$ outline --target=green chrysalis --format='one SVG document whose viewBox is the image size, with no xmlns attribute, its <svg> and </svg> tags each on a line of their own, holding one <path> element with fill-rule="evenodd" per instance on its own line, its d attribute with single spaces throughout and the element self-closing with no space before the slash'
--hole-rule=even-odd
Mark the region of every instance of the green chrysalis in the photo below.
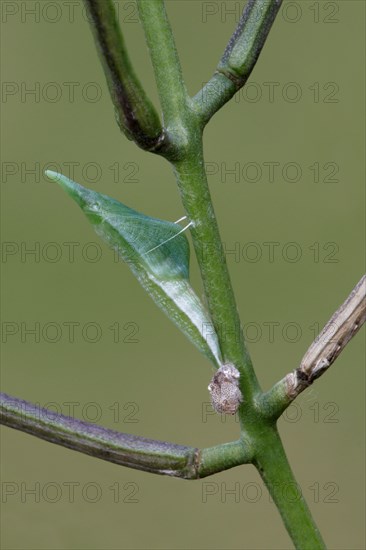
<svg viewBox="0 0 366 550">
<path fill-rule="evenodd" d="M 105 195 L 87 189 L 60 174 L 47 170 L 46 175 L 51 179 L 58 182 L 79 205 L 90 221 L 99 235 L 113 248 L 118 251 L 119 255 L 129 266 L 141 284 L 154 300 L 195 345 L 217 366 L 222 364 L 221 355 L 217 337 L 208 314 L 189 283 L 189 242 L 183 233 L 184 229 L 175 223 L 146 216 Z"/>
</svg>

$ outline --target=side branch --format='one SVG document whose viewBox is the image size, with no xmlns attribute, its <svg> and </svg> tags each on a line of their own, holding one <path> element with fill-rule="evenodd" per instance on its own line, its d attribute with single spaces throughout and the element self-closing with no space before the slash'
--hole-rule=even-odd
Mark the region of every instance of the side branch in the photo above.
<svg viewBox="0 0 366 550">
<path fill-rule="evenodd" d="M 85 454 L 124 466 L 152 473 L 187 479 L 196 479 L 208 476 L 241 464 L 250 462 L 251 456 L 242 441 L 232 442 L 201 450 L 193 447 L 184 446 L 145 438 L 118 432 L 96 425 L 59 414 L 23 400 L 1 393 L 0 398 L 0 423 L 45 440 Z"/>
<path fill-rule="evenodd" d="M 135 73 L 128 54 L 112 0 L 83 0 L 87 11 L 89 21 L 115 109 L 118 125 L 127 138 L 133 141 L 144 150 L 158 153 L 163 151 L 166 146 L 164 133 L 158 116 Z"/>
<path fill-rule="evenodd" d="M 238 25 L 229 42 L 213 76 L 210 80 L 193 99 L 193 104 L 199 115 L 202 126 L 206 125 L 212 116 L 226 103 L 230 100 L 233 96 L 247 81 L 256 63 L 263 48 L 273 23 L 282 3 L 282 0 L 248 0 Z"/>
<path fill-rule="evenodd" d="M 360 329 L 366 320 L 366 275 L 364 275 L 344 302 L 334 314 L 325 326 L 319 335 L 310 346 L 303 358 L 299 367 L 289 374 L 279 382 L 268 392 L 261 397 L 262 404 L 272 418 L 278 418 L 291 402 L 327 370 L 334 362 L 348 343 Z"/>
</svg>

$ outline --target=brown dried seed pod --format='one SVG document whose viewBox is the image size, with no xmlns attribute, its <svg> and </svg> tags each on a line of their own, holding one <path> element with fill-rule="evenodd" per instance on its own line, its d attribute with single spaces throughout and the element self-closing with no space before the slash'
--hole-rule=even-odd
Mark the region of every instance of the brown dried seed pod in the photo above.
<svg viewBox="0 0 366 550">
<path fill-rule="evenodd" d="M 208 387 L 211 397 L 212 407 L 219 413 L 231 414 L 232 415 L 236 413 L 243 398 L 239 386 L 239 381 L 240 375 L 238 370 L 232 364 L 228 363 L 219 368 L 214 375 Z"/>
</svg>

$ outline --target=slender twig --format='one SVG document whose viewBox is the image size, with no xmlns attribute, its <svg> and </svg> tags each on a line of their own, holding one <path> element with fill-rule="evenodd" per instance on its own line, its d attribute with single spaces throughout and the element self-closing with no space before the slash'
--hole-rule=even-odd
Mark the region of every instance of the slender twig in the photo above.
<svg viewBox="0 0 366 550">
<path fill-rule="evenodd" d="M 202 126 L 206 125 L 211 118 L 224 104 L 230 100 L 233 96 L 247 81 L 256 63 L 265 43 L 273 23 L 282 3 L 282 0 L 249 0 L 244 9 L 238 25 L 229 42 L 214 74 L 207 84 L 203 87 L 193 99 L 195 108 L 199 115 Z"/>
<path fill-rule="evenodd" d="M 175 122 L 179 121 L 186 109 L 187 98 L 188 96 L 184 83 L 182 71 L 171 28 L 166 13 L 163 0 L 138 0 L 138 6 L 140 19 L 143 27 L 156 78 L 157 85 L 163 113 L 165 126 L 171 126 Z M 158 40 L 160 46 L 158 49 L 154 47 Z"/>
<path fill-rule="evenodd" d="M 93 424 L 53 412 L 26 401 L 1 393 L 0 398 L 0 423 L 7 426 L 70 449 L 124 466 L 152 473 L 188 479 L 196 479 L 208 476 L 244 463 L 251 462 L 251 452 L 250 447 L 245 445 L 243 441 L 232 442 L 201 450 L 196 448 L 169 443 L 118 432 Z"/>
<path fill-rule="evenodd" d="M 261 401 L 272 417 L 278 418 L 291 402 L 327 370 L 334 362 L 351 339 L 355 336 L 366 320 L 366 275 L 364 275 L 344 302 L 334 314 L 308 349 L 298 367 L 275 385 L 269 392 L 263 394 Z"/>
<path fill-rule="evenodd" d="M 94 38 L 105 74 L 120 128 L 128 138 L 133 140 L 142 148 L 149 151 L 162 153 L 168 145 L 164 135 L 158 115 L 146 94 L 134 71 L 127 52 L 121 30 L 118 23 L 114 6 L 112 0 L 84 0 Z"/>
<path fill-rule="evenodd" d="M 189 113 L 187 109 L 188 102 L 190 101 L 183 78 L 181 66 L 170 25 L 167 17 L 163 0 L 137 0 L 140 19 L 142 24 L 154 71 L 163 117 L 164 132 L 171 146 L 172 152 L 169 159 L 173 161 L 183 156 L 189 144 L 189 137 L 186 126 L 189 122 Z"/>
</svg>

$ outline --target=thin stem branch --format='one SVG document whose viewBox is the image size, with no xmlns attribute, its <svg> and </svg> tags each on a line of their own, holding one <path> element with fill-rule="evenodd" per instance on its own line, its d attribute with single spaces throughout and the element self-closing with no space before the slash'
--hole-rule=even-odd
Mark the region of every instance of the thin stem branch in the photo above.
<svg viewBox="0 0 366 550">
<path fill-rule="evenodd" d="M 186 135 L 184 119 L 186 119 L 188 96 L 182 75 L 182 71 L 171 28 L 167 16 L 163 0 L 138 0 L 138 6 L 140 18 L 144 31 L 153 66 L 163 114 L 164 129 L 170 140 L 175 146 L 175 152 L 181 154 L 188 142 L 188 136 Z"/>
<path fill-rule="evenodd" d="M 232 442 L 201 450 L 193 447 L 184 446 L 145 438 L 118 432 L 96 425 L 59 414 L 23 400 L 1 393 L 0 398 L 0 423 L 7 426 L 70 449 L 124 466 L 152 473 L 188 479 L 196 479 L 208 476 L 244 463 L 250 462 L 251 458 L 250 448 L 241 441 Z"/>
<path fill-rule="evenodd" d="M 191 133 L 197 137 L 193 139 L 192 154 L 180 162 L 175 163 L 174 168 L 183 204 L 188 217 L 192 221 L 191 234 L 202 278 L 207 303 L 214 329 L 217 333 L 224 362 L 233 363 L 241 372 L 240 385 L 245 401 L 242 406 L 248 406 L 254 397 L 260 390 L 258 381 L 255 375 L 251 360 L 246 348 L 238 311 L 217 223 L 204 168 L 201 138 L 201 131 Z"/>
<path fill-rule="evenodd" d="M 349 342 L 361 328 L 366 319 L 366 275 L 364 275 L 341 306 L 327 323 L 319 335 L 309 347 L 302 360 L 300 366 L 280 381 L 268 392 L 262 395 L 261 401 L 265 409 L 269 411 L 272 418 L 278 418 L 282 413 L 295 398 L 318 378 L 327 371 Z"/>
<path fill-rule="evenodd" d="M 261 436 L 261 443 L 258 449 L 254 463 L 260 474 L 270 494 L 280 513 L 287 530 L 297 550 L 325 550 L 325 545 L 319 531 L 312 517 L 309 509 L 303 497 L 301 489 L 296 480 L 289 464 L 278 433 L 274 426 L 267 430 L 263 430 Z"/>
<path fill-rule="evenodd" d="M 119 126 L 128 139 L 134 140 L 141 148 L 153 152 L 161 152 L 165 150 L 167 145 L 158 115 L 146 94 L 134 71 L 126 49 L 122 33 L 117 20 L 114 6 L 112 0 L 84 0 L 90 24 L 115 109 Z"/>
<path fill-rule="evenodd" d="M 199 115 L 203 127 L 210 119 L 224 104 L 230 100 L 233 96 L 247 81 L 254 67 L 263 48 L 273 23 L 282 3 L 282 0 L 249 0 L 243 11 L 240 21 L 227 46 L 214 75 L 193 99 L 195 107 Z"/>
</svg>

